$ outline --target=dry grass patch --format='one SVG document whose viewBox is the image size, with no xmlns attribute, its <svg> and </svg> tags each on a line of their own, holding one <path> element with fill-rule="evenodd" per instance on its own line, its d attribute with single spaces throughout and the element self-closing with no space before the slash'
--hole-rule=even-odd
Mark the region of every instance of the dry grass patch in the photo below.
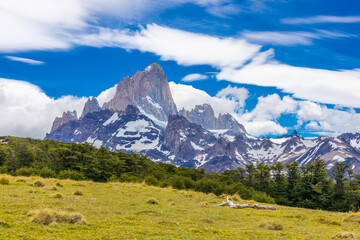
<svg viewBox="0 0 360 240">
<path fill-rule="evenodd" d="M 349 216 L 344 219 L 345 222 L 353 222 L 360 223 L 360 212 L 355 212 L 357 213 L 349 213 Z"/>
<path fill-rule="evenodd" d="M 55 193 L 57 194 L 52 195 L 53 198 L 62 199 L 63 197 L 64 196 L 60 193 Z"/>
<path fill-rule="evenodd" d="M 76 190 L 74 193 L 74 195 L 81 196 L 83 196 L 83 192 L 79 190 Z"/>
<path fill-rule="evenodd" d="M 322 224 L 324 224 L 336 226 L 341 226 L 341 224 L 335 221 L 333 221 L 323 218 L 319 218 L 317 221 Z"/>
<path fill-rule="evenodd" d="M 334 237 L 331 238 L 333 239 L 355 239 L 355 237 L 352 233 L 346 232 L 342 233 L 341 233 L 337 235 Z"/>
<path fill-rule="evenodd" d="M 154 199 L 150 199 L 145 203 L 152 204 L 159 204 L 158 200 Z"/>
<path fill-rule="evenodd" d="M 283 229 L 283 225 L 281 223 L 277 222 L 263 222 L 265 223 L 261 223 L 260 226 L 260 227 L 269 229 L 270 230 L 281 230 Z"/>
<path fill-rule="evenodd" d="M 36 181 L 36 183 L 35 181 L 33 185 L 36 187 L 44 187 L 45 185 L 45 183 L 41 181 Z"/>
<path fill-rule="evenodd" d="M 24 179 L 16 179 L 15 182 L 18 183 L 26 183 L 26 180 Z"/>
<path fill-rule="evenodd" d="M 55 211 L 51 209 L 43 209 L 27 215 L 31 217 L 30 221 L 34 223 L 42 224 L 46 225 L 50 224 L 63 223 L 67 223 L 71 224 L 82 225 L 86 224 L 86 222 L 83 217 L 80 213 L 75 213 L 63 211 L 59 212 Z"/>
<path fill-rule="evenodd" d="M 63 185 L 61 183 L 57 182 L 56 185 L 58 187 L 63 187 Z"/>
</svg>

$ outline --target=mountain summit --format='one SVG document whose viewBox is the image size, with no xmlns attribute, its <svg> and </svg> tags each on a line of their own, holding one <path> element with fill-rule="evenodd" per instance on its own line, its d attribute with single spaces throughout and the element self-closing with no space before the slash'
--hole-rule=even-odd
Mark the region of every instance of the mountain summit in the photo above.
<svg viewBox="0 0 360 240">
<path fill-rule="evenodd" d="M 161 121 L 167 121 L 168 115 L 177 114 L 177 109 L 172 97 L 168 81 L 162 68 L 158 63 L 152 63 L 143 71 L 139 71 L 132 77 L 125 77 L 118 83 L 116 92 L 114 98 L 109 102 L 104 104 L 103 109 L 107 109 L 113 111 L 120 111 L 125 110 L 128 105 L 133 105 L 138 107 L 140 111 Z"/>
</svg>

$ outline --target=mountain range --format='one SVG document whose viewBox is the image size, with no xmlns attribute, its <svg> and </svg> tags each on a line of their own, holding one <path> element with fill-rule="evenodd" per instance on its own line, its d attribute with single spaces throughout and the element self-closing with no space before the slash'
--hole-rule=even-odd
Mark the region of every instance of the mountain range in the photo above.
<svg viewBox="0 0 360 240">
<path fill-rule="evenodd" d="M 190 111 L 184 109 L 178 110 L 173 98 L 166 75 L 160 65 L 152 63 L 143 71 L 139 71 L 131 77 L 124 77 L 117 85 L 114 97 L 109 101 L 100 106 L 95 97 L 88 98 L 80 117 L 76 111 L 65 111 L 62 116 L 55 119 L 50 133 L 45 138 L 59 141 L 80 143 L 87 142 L 96 147 L 104 147 L 112 151 L 136 152 L 147 156 L 154 161 L 169 162 L 181 167 L 200 167 L 209 172 L 221 172 L 227 169 L 243 168 L 248 164 L 256 164 L 262 162 L 273 164 L 277 162 L 287 163 L 297 161 L 302 166 L 319 157 L 324 160 L 329 170 L 335 162 L 346 162 L 355 173 L 360 173 L 360 133 L 345 133 L 335 137 L 323 136 L 315 138 L 304 138 L 295 131 L 291 134 L 275 138 L 255 138 L 247 133 L 245 127 L 230 114 L 220 114 L 216 116 L 210 104 L 197 105 Z"/>
</svg>

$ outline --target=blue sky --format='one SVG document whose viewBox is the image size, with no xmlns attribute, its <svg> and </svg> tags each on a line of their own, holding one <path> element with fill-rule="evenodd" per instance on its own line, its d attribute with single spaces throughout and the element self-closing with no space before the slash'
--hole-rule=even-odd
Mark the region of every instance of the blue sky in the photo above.
<svg viewBox="0 0 360 240">
<path fill-rule="evenodd" d="M 148 0 L 52 0 L 14 0 L 0 3 L 0 67 L 0 112 L 7 117 L 0 120 L 0 135 L 28 136 L 41 138 L 49 130 L 53 117 L 61 115 L 62 111 L 75 109 L 79 112 L 87 96 L 95 96 L 112 87 L 123 77 L 143 69 L 152 62 L 158 62 L 177 91 L 174 99 L 179 108 L 191 109 L 189 102 L 177 102 L 179 94 L 187 94 L 188 99 L 197 98 L 196 103 L 214 103 L 215 112 L 227 111 L 232 113 L 247 129 L 254 136 L 277 136 L 296 129 L 304 136 L 335 135 L 344 132 L 360 132 L 360 48 L 359 44 L 360 24 L 360 2 L 353 0 L 340 1 L 324 0 L 315 1 L 305 0 L 246 0 L 242 1 L 222 0 L 160 0 L 155 2 Z M 221 98 L 226 107 L 216 107 Z M 101 95 L 106 101 L 107 91 Z M 193 86 L 188 89 L 182 85 Z"/>
</svg>

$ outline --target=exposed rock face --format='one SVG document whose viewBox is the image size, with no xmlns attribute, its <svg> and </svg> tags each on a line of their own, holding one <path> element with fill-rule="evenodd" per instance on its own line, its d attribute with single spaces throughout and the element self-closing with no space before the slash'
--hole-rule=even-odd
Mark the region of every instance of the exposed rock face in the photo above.
<svg viewBox="0 0 360 240">
<path fill-rule="evenodd" d="M 170 115 L 169 118 L 168 124 L 162 135 L 162 149 L 169 151 L 177 157 L 176 162 L 193 162 L 189 165 L 195 166 L 196 164 L 192 161 L 195 157 L 198 150 L 203 150 L 207 146 L 215 142 L 216 138 L 212 134 L 201 127 L 200 125 L 190 122 L 184 117 L 176 115 Z"/>
<path fill-rule="evenodd" d="M 155 148 L 158 145 L 160 130 L 156 128 L 151 120 L 140 113 L 136 107 L 130 105 L 123 111 L 117 112 L 113 112 L 109 110 L 102 110 L 98 112 L 93 112 L 88 114 L 83 118 L 76 121 L 72 121 L 59 127 L 58 129 L 46 136 L 46 139 L 50 139 L 65 142 L 76 142 L 78 143 L 87 142 L 97 147 L 105 147 L 112 151 L 125 151 L 129 152 L 136 151 L 140 152 L 146 150 Z"/>
<path fill-rule="evenodd" d="M 74 120 L 78 120 L 77 113 L 74 109 L 74 111 L 68 111 L 63 113 L 62 117 L 56 117 L 56 118 L 53 123 L 52 128 L 50 132 L 51 133 L 58 129 L 58 128 L 64 124 Z"/>
<path fill-rule="evenodd" d="M 172 97 L 167 79 L 161 66 L 156 63 L 152 63 L 143 71 L 138 71 L 132 78 L 126 77 L 119 82 L 117 86 L 117 90 L 113 99 L 109 102 L 104 104 L 103 109 L 108 109 L 112 111 L 119 111 L 124 110 L 128 105 L 132 105 L 136 106 L 147 114 L 152 115 L 157 119 L 163 121 L 167 121 L 168 115 L 175 114 L 177 113 L 177 109 Z"/>
<path fill-rule="evenodd" d="M 82 114 L 80 118 L 82 118 L 86 116 L 89 113 L 101 111 L 101 109 L 97 100 L 95 97 L 90 97 L 87 102 L 86 102 L 84 107 L 83 110 Z"/>
<path fill-rule="evenodd" d="M 220 114 L 218 118 L 215 116 L 213 108 L 208 104 L 201 105 L 196 105 L 195 108 L 190 111 L 183 109 L 179 111 L 179 115 L 186 117 L 190 121 L 197 124 L 201 125 L 204 129 L 226 129 L 230 130 L 235 133 L 247 134 L 243 125 L 239 124 L 230 114 Z"/>
</svg>

